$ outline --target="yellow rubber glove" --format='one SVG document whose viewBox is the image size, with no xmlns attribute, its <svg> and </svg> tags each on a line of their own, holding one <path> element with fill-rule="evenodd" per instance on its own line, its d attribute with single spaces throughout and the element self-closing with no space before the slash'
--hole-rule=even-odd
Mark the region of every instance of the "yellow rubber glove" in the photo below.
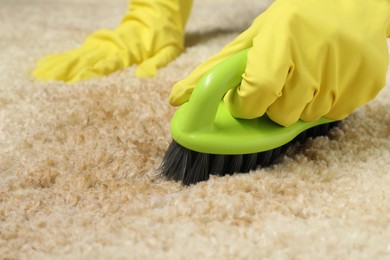
<svg viewBox="0 0 390 260">
<path fill-rule="evenodd" d="M 173 105 L 180 105 L 188 100 L 196 83 L 205 72 L 227 57 L 243 49 L 250 48 L 246 69 L 241 85 L 227 93 L 224 99 L 232 115 L 239 118 L 257 118 L 265 113 L 274 121 L 286 127 L 300 119 L 307 121 L 314 121 L 324 116 L 330 119 L 339 120 L 345 118 L 356 108 L 374 98 L 385 84 L 387 68 L 389 60 L 386 39 L 390 34 L 390 0 L 277 0 L 264 13 L 257 17 L 251 26 L 217 54 L 193 71 L 188 77 L 174 85 L 168 101 Z"/>
<path fill-rule="evenodd" d="M 191 10 L 192 0 L 132 0 L 129 4 L 129 10 L 117 28 L 113 30 L 100 30 L 87 37 L 82 46 L 74 50 L 46 57 L 39 61 L 33 75 L 38 80 L 62 80 L 68 82 L 73 82 L 99 76 L 106 75 L 134 64 L 139 64 L 135 76 L 144 77 L 150 77 L 156 74 L 157 69 L 164 66 L 174 59 L 184 50 L 184 29 Z"/>
</svg>

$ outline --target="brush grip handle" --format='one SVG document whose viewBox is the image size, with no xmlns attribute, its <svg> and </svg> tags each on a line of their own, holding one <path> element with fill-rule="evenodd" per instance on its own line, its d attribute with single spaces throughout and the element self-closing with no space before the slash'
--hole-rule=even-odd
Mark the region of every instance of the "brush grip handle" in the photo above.
<svg viewBox="0 0 390 260">
<path fill-rule="evenodd" d="M 183 130 L 193 131 L 213 127 L 219 104 L 226 93 L 231 89 L 239 86 L 242 80 L 242 75 L 245 71 L 247 60 L 247 54 L 249 49 L 245 49 L 227 58 L 218 64 L 205 74 L 195 87 L 187 105 L 189 105 L 188 116 Z"/>
</svg>

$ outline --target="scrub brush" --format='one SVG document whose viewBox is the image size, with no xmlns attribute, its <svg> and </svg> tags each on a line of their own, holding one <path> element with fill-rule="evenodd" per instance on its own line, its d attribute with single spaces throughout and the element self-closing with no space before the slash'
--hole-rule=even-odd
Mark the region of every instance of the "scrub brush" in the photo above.
<svg viewBox="0 0 390 260">
<path fill-rule="evenodd" d="M 207 73 L 198 83 L 193 92 L 189 101 L 182 105 L 175 113 L 171 122 L 171 132 L 173 139 L 163 158 L 160 168 L 161 174 L 169 180 L 180 181 L 185 185 L 189 185 L 208 180 L 210 174 L 221 175 L 248 172 L 257 168 L 268 166 L 284 152 L 290 144 L 297 141 L 302 142 L 308 138 L 326 134 L 328 130 L 338 124 L 338 121 L 334 121 L 324 118 L 314 122 L 305 122 L 300 120 L 289 127 L 284 127 L 270 120 L 266 115 L 255 119 L 242 119 L 234 118 L 229 112 L 223 101 L 223 97 L 228 90 L 237 87 L 240 83 L 245 69 L 248 49 L 237 53 L 221 62 Z"/>
</svg>

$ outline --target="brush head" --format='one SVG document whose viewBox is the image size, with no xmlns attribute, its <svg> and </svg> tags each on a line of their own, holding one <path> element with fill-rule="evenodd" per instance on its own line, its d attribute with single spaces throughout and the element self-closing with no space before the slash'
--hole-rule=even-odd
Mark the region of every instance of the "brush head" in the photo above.
<svg viewBox="0 0 390 260">
<path fill-rule="evenodd" d="M 338 125 L 340 122 L 331 122 L 333 123 L 324 124 L 310 128 L 298 135 L 291 141 L 283 145 L 273 149 L 256 153 L 228 155 L 197 152 L 184 147 L 173 140 L 164 155 L 162 163 L 160 167 L 160 172 L 163 177 L 172 180 L 181 182 L 185 185 L 189 185 L 208 180 L 211 174 L 220 176 L 229 175 L 236 173 L 246 173 L 259 168 L 269 166 L 285 152 L 290 145 L 298 142 L 302 143 L 309 138 L 327 134 L 330 129 Z"/>
<path fill-rule="evenodd" d="M 234 118 L 230 113 L 223 100 L 224 95 L 230 90 L 239 86 L 246 67 L 248 49 L 234 54 L 217 65 L 204 75 L 193 90 L 189 101 L 182 105 L 175 113 L 171 122 L 171 133 L 174 140 L 163 158 L 161 173 L 169 179 L 180 181 L 187 185 L 208 179 L 210 173 L 219 175 L 230 174 L 237 172 L 245 172 L 255 169 L 257 165 L 267 166 L 279 156 L 284 146 L 298 136 L 309 129 L 314 129 L 333 121 L 322 117 L 314 122 L 306 122 L 299 120 L 291 126 L 284 127 L 277 124 L 264 115 L 258 118 L 250 119 L 244 119 Z"/>
</svg>

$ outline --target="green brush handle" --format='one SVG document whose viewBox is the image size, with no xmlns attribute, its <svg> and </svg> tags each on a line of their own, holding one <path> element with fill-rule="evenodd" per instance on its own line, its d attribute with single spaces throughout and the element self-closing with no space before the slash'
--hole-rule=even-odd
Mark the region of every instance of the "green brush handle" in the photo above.
<svg viewBox="0 0 390 260">
<path fill-rule="evenodd" d="M 218 64 L 205 75 L 198 83 L 193 91 L 189 101 L 190 108 L 188 111 L 188 116 L 186 122 L 183 127 L 183 131 L 194 131 L 202 129 L 213 128 L 214 122 L 219 104 L 223 97 L 227 92 L 229 90 L 236 87 L 241 83 L 242 75 L 245 71 L 247 59 L 247 54 L 250 49 L 245 49 L 229 57 Z"/>
</svg>

